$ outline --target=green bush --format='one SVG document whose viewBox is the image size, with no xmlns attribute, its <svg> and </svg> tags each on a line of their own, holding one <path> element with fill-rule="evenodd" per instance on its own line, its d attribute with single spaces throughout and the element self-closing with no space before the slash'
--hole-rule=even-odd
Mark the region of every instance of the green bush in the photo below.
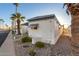
<svg viewBox="0 0 79 59">
<path fill-rule="evenodd" d="M 39 48 L 44 48 L 45 46 L 46 45 L 42 42 L 37 42 L 36 41 L 35 46 Z"/>
<path fill-rule="evenodd" d="M 21 39 L 22 43 L 28 42 L 32 42 L 32 38 L 27 36 L 25 37 L 24 37 Z"/>
<path fill-rule="evenodd" d="M 35 53 L 34 49 L 30 49 L 29 52 L 30 57 L 31 56 L 35 56 L 36 55 L 36 51 Z"/>
</svg>

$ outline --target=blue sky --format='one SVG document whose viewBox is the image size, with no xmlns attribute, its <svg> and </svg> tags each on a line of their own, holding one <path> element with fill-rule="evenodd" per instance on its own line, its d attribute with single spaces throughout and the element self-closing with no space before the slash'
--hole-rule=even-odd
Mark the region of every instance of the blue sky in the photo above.
<svg viewBox="0 0 79 59">
<path fill-rule="evenodd" d="M 18 12 L 19 12 L 24 16 L 26 17 L 25 21 L 30 18 L 37 16 L 46 15 L 51 14 L 55 14 L 57 17 L 60 23 L 60 24 L 64 25 L 62 24 L 70 25 L 71 24 L 71 20 L 70 16 L 67 15 L 64 8 L 63 9 L 63 4 L 61 3 L 47 3 L 49 4 L 45 3 L 24 3 L 20 4 L 18 8 Z M 5 23 L 7 23 L 9 26 L 11 23 L 11 19 L 10 18 L 12 13 L 15 13 L 15 6 L 13 4 L 9 3 L 3 3 L 1 4 L 0 2 L 0 18 L 4 19 Z"/>
</svg>

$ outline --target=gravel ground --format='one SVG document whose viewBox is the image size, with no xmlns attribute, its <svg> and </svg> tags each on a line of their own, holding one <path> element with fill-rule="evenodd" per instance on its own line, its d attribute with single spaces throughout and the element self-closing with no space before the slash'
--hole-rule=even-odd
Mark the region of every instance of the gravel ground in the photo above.
<svg viewBox="0 0 79 59">
<path fill-rule="evenodd" d="M 51 55 L 51 45 L 47 44 L 46 43 L 44 48 L 37 48 L 33 45 L 31 43 L 19 44 L 16 42 L 15 43 L 15 47 L 16 55 L 19 56 L 29 56 L 29 50 L 33 48 L 36 52 L 36 56 L 47 56 Z"/>
<path fill-rule="evenodd" d="M 54 45 L 45 44 L 45 48 L 41 48 L 41 49 L 33 47 L 35 46 L 30 43 L 27 43 L 23 44 L 19 42 L 13 42 L 15 43 L 15 47 L 16 55 L 19 56 L 29 56 L 29 49 L 34 48 L 36 52 L 36 56 L 70 56 L 71 54 L 71 45 L 70 38 L 67 36 L 61 36 L 57 43 L 53 46 Z"/>
<path fill-rule="evenodd" d="M 51 46 L 51 53 L 52 51 L 51 55 L 54 56 L 71 56 L 71 44 L 70 37 L 66 36 L 64 36 L 62 35 L 56 44 L 56 46 L 55 44 L 52 48 Z"/>
</svg>

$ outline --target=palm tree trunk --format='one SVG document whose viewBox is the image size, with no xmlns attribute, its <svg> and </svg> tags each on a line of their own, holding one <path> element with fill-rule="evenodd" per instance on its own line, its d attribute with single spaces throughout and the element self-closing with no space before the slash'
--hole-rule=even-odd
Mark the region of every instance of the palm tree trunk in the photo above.
<svg viewBox="0 0 79 59">
<path fill-rule="evenodd" d="M 15 13 L 17 14 L 17 9 L 18 7 L 16 5 L 16 9 Z"/>
<path fill-rule="evenodd" d="M 72 39 L 71 40 L 72 50 L 72 54 L 75 55 L 79 55 L 79 16 L 77 15 L 73 15 L 72 18 L 71 24 L 72 22 L 71 27 Z"/>
<path fill-rule="evenodd" d="M 21 35 L 20 28 L 20 20 L 18 18 L 17 23 L 17 29 L 18 35 Z"/>
</svg>

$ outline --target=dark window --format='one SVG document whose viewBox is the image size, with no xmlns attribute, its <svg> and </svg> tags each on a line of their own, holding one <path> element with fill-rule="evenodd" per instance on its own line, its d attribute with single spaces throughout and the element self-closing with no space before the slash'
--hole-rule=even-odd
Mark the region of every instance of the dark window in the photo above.
<svg viewBox="0 0 79 59">
<path fill-rule="evenodd" d="M 38 29 L 38 24 L 30 24 L 31 29 Z"/>
</svg>

